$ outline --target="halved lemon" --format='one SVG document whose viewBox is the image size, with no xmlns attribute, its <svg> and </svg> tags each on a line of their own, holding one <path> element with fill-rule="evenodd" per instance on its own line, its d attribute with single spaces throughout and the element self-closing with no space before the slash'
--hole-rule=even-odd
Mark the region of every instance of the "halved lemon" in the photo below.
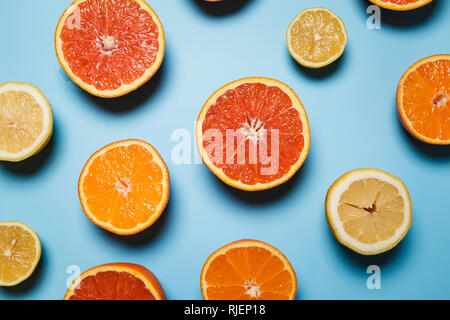
<svg viewBox="0 0 450 320">
<path fill-rule="evenodd" d="M 39 261 L 41 254 L 41 246 L 39 238 L 35 232 L 31 228 L 20 222 L 0 222 L 0 286 L 13 286 L 18 284 L 27 279 L 34 271 Z"/>
<path fill-rule="evenodd" d="M 306 67 L 313 68 L 319 68 L 330 64 L 339 58 L 342 54 L 345 48 L 348 39 L 346 29 L 344 23 L 335 13 L 328 9 L 316 7 L 307 9 L 299 13 L 290 24 L 287 31 L 287 45 L 290 53 L 295 60 L 300 64 Z"/>
<path fill-rule="evenodd" d="M 330 187 L 326 199 L 326 216 L 330 229 L 340 243 L 349 248 L 363 255 L 375 255 L 389 250 L 396 246 L 405 236 L 411 226 L 412 216 L 412 208 L 410 196 L 404 183 L 399 179 L 383 171 L 376 169 L 359 169 L 348 172 L 340 178 Z"/>
<path fill-rule="evenodd" d="M 0 86 L 0 160 L 16 162 L 23 160 L 36 154 L 48 143 L 53 131 L 53 121 L 52 110 L 50 104 L 43 93 L 39 89 L 33 85 L 28 83 L 7 82 Z"/>
</svg>

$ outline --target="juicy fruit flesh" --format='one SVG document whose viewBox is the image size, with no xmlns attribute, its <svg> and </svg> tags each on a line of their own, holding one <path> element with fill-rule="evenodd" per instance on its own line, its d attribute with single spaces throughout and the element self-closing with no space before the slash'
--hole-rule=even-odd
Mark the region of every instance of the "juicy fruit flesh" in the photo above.
<svg viewBox="0 0 450 320">
<path fill-rule="evenodd" d="M 250 185 L 258 183 L 269 183 L 285 175 L 298 160 L 303 149 L 304 145 L 303 126 L 299 112 L 292 104 L 290 97 L 279 88 L 260 83 L 245 83 L 222 94 L 210 107 L 206 114 L 202 127 L 204 149 L 215 166 L 222 169 L 225 175 L 234 180 Z M 224 146 L 220 149 L 215 148 L 217 141 L 207 137 L 210 130 L 219 132 Z M 230 145 L 226 143 L 230 136 L 230 130 L 237 136 Z M 277 162 L 275 170 L 270 169 L 275 167 L 269 158 Z M 260 154 L 267 155 L 267 159 L 263 158 Z M 279 141 L 276 143 L 277 135 Z"/>
<path fill-rule="evenodd" d="M 11 283 L 19 279 L 28 273 L 33 267 L 38 254 L 35 238 L 28 232 L 22 228 L 15 226 L 0 226 L 0 282 Z"/>
<path fill-rule="evenodd" d="M 397 188 L 389 183 L 373 178 L 368 178 L 355 181 L 351 183 L 347 190 L 343 192 L 340 198 L 338 209 L 339 218 L 342 222 L 345 232 L 355 239 L 366 244 L 371 244 L 386 240 L 391 238 L 402 224 L 404 220 L 404 215 L 405 203 Z"/>
<path fill-rule="evenodd" d="M 290 29 L 291 41 L 291 45 L 294 52 L 304 60 L 313 63 L 318 63 L 326 61 L 330 58 L 336 56 L 341 50 L 346 40 L 345 33 L 339 20 L 328 12 L 321 10 L 316 11 L 308 11 L 301 15 L 294 23 Z"/>
<path fill-rule="evenodd" d="M 68 299 L 73 300 L 155 300 L 155 298 L 152 294 L 146 287 L 144 281 L 143 281 L 129 272 L 107 271 L 100 271 L 95 274 L 85 277 L 74 290 L 74 294 Z"/>
<path fill-rule="evenodd" d="M 109 224 L 120 229 L 131 229 L 148 221 L 155 212 L 163 197 L 163 173 L 159 164 L 153 160 L 154 157 L 151 152 L 142 146 L 136 144 L 127 146 L 120 146 L 107 151 L 93 161 L 84 180 L 83 189 L 89 209 L 100 222 Z"/>
<path fill-rule="evenodd" d="M 249 300 L 254 299 L 269 300 L 288 299 L 293 289 L 292 284 L 294 280 L 291 274 L 286 268 L 280 258 L 272 254 L 269 250 L 256 246 L 248 246 L 229 249 L 224 253 L 218 256 L 211 262 L 205 275 L 207 286 L 206 290 L 209 300 L 236 300 L 234 299 Z"/>
<path fill-rule="evenodd" d="M 429 138 L 443 140 L 450 140 L 450 59 L 443 59 L 427 62 L 421 65 L 406 77 L 403 87 L 403 100 L 402 107 L 413 128 L 420 134 Z"/>
<path fill-rule="evenodd" d="M 104 0 L 88 0 L 78 5 L 74 12 L 68 16 L 61 32 L 62 48 L 64 57 L 73 73 L 83 81 L 99 90 L 114 90 L 125 84 L 132 83 L 143 75 L 155 62 L 160 45 L 158 41 L 159 30 L 150 13 L 143 9 L 137 1 L 129 0 L 110 1 Z"/>
<path fill-rule="evenodd" d="M 18 153 L 25 149 L 30 148 L 42 132 L 43 128 L 43 111 L 33 96 L 26 92 L 20 91 L 6 91 L 0 94 L 0 151 L 5 151 L 11 153 Z"/>
<path fill-rule="evenodd" d="M 382 0 L 383 2 L 394 3 L 392 4 L 402 5 L 406 5 L 420 1 L 422 0 Z"/>
</svg>

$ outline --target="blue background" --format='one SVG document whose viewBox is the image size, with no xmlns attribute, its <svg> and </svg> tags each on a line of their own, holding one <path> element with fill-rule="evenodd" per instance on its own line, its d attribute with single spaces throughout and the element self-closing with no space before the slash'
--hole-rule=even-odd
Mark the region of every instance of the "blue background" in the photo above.
<svg viewBox="0 0 450 320">
<path fill-rule="evenodd" d="M 199 276 L 204 260 L 216 249 L 232 241 L 244 238 L 255 238 L 276 246 L 288 257 L 297 273 L 299 281 L 298 299 L 361 299 L 450 298 L 450 253 L 450 206 L 449 202 L 450 148 L 425 145 L 411 138 L 401 127 L 396 112 L 395 96 L 397 83 L 405 70 L 420 58 L 439 53 L 449 53 L 450 1 L 437 0 L 426 8 L 407 13 L 394 13 L 382 10 L 382 30 L 369 30 L 366 26 L 368 2 L 361 0 L 338 1 L 276 0 L 228 0 L 223 4 L 207 4 L 199 0 L 148 0 L 162 21 L 166 36 L 166 56 L 161 69 L 153 79 L 138 91 L 119 99 L 107 100 L 93 97 L 81 90 L 65 75 L 56 58 L 54 50 L 54 31 L 60 15 L 72 0 L 0 1 L 0 83 L 7 81 L 31 82 L 41 88 L 52 104 L 55 122 L 54 135 L 49 145 L 37 156 L 18 164 L 0 163 L 0 220 L 24 222 L 36 230 L 42 240 L 43 256 L 33 277 L 15 288 L 0 288 L 0 299 L 61 299 L 66 291 L 67 267 L 77 265 L 83 270 L 107 262 L 132 262 L 144 265 L 153 271 L 161 282 L 169 299 L 201 299 Z M 249 76 L 273 77 L 290 85 L 300 97 L 309 115 L 312 139 L 309 157 L 297 175 L 286 184 L 270 191 L 250 194 L 226 187 L 202 164 L 177 165 L 171 161 L 171 151 L 178 142 L 170 140 L 172 133 L 179 128 L 188 129 L 194 139 L 193 126 L 203 103 L 219 87 L 233 80 Z M 83 214 L 77 195 L 77 181 L 83 165 L 91 154 L 108 143 L 126 138 L 141 138 L 153 144 L 166 160 L 171 176 L 171 197 L 168 207 L 159 221 L 144 233 L 129 237 L 116 236 L 93 225 Z M 413 222 L 411 230 L 399 246 L 387 253 L 374 257 L 360 256 L 340 246 L 329 232 L 324 213 L 324 199 L 328 188 L 337 177 L 350 170 L 362 167 L 377 167 L 399 177 L 408 185 L 413 203 Z M 329 7 L 344 20 L 350 40 L 341 59 L 326 69 L 312 71 L 299 67 L 290 56 L 285 44 L 286 28 L 296 14 L 312 5 Z M 381 290 L 368 290 L 366 268 L 374 263 L 381 266 Z M 198 155 L 192 142 L 192 156 Z"/>
</svg>

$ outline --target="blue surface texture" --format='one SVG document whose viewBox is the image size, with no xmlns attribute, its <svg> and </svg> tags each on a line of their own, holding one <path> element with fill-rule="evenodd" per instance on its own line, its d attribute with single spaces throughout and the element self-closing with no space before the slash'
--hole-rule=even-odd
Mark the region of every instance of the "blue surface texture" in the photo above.
<svg viewBox="0 0 450 320">
<path fill-rule="evenodd" d="M 37 156 L 18 164 L 0 163 L 0 221 L 22 221 L 35 229 L 42 241 L 43 255 L 35 274 L 23 284 L 13 288 L 0 288 L 0 299 L 62 299 L 73 272 L 109 262 L 131 262 L 145 265 L 159 277 L 169 299 L 201 299 L 199 280 L 202 264 L 214 250 L 232 241 L 247 238 L 262 240 L 280 249 L 292 263 L 299 280 L 298 299 L 450 299 L 449 255 L 450 233 L 450 148 L 424 145 L 410 137 L 402 128 L 396 113 L 395 95 L 398 82 L 405 70 L 419 59 L 438 53 L 449 53 L 450 1 L 437 0 L 427 7 L 407 13 L 381 12 L 381 29 L 370 30 L 366 25 L 369 2 L 361 0 L 331 1 L 281 0 L 225 0 L 234 3 L 218 9 L 199 0 L 147 0 L 162 20 L 166 36 L 166 55 L 160 71 L 141 90 L 118 99 L 108 100 L 93 97 L 82 90 L 67 77 L 57 60 L 54 49 L 54 31 L 59 17 L 72 0 L 2 0 L 0 4 L 0 82 L 19 81 L 34 83 L 45 93 L 52 105 L 55 122 L 54 135 L 49 145 Z M 203 103 L 219 86 L 246 76 L 261 76 L 275 78 L 291 86 L 301 99 L 307 111 L 311 128 L 311 149 L 307 160 L 296 176 L 287 183 L 270 191 L 255 193 L 240 192 L 226 186 L 200 163 L 194 143 L 194 124 Z M 168 207 L 158 222 L 142 234 L 128 237 L 116 236 L 95 226 L 83 214 L 77 194 L 78 177 L 89 156 L 106 144 L 126 138 L 142 138 L 157 148 L 167 163 L 171 176 L 171 196 Z M 340 246 L 329 231 L 324 215 L 324 199 L 329 186 L 346 171 L 375 166 L 402 179 L 409 189 L 413 204 L 413 226 L 404 240 L 390 252 L 374 257 L 360 256 Z M 334 64 L 322 70 L 308 70 L 298 66 L 289 54 L 285 42 L 286 28 L 298 12 L 312 6 L 324 6 L 335 12 L 343 19 L 350 37 L 344 55 Z M 172 153 L 178 143 L 176 135 L 178 128 L 189 132 L 192 164 L 177 164 Z M 381 290 L 368 290 L 366 268 L 371 265 L 379 265 L 381 269 Z"/>
</svg>

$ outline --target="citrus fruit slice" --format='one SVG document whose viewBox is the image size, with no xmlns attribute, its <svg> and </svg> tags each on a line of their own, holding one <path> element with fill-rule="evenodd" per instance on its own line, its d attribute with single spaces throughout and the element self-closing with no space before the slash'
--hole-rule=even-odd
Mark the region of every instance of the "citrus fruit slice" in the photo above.
<svg viewBox="0 0 450 320">
<path fill-rule="evenodd" d="M 347 34 L 345 26 L 341 19 L 335 13 L 328 9 L 324 8 L 310 8 L 299 13 L 290 24 L 287 31 L 287 45 L 290 53 L 295 60 L 300 64 L 306 67 L 313 68 L 319 68 L 330 64 L 339 58 L 344 51 L 347 41 Z"/>
<path fill-rule="evenodd" d="M 87 217 L 95 224 L 111 232 L 122 235 L 135 234 L 149 227 L 160 217 L 167 204 L 169 196 L 169 173 L 163 160 L 156 150 L 148 143 L 138 140 L 126 140 L 113 143 L 104 147 L 91 156 L 83 169 L 79 179 L 78 191 L 82 207 Z"/>
<path fill-rule="evenodd" d="M 53 130 L 53 119 L 51 106 L 42 92 L 36 87 L 31 84 L 14 82 L 7 82 L 0 86 L 0 160 L 14 162 L 23 160 L 36 154 L 47 144 L 51 137 Z"/>
<path fill-rule="evenodd" d="M 229 185 L 242 190 L 252 191 L 268 189 L 284 183 L 293 176 L 306 159 L 310 144 L 310 134 L 307 116 L 302 104 L 293 90 L 280 81 L 265 78 L 255 77 L 235 81 L 224 86 L 215 92 L 207 101 L 201 111 L 196 124 L 196 138 L 198 148 L 204 162 L 212 172 L 224 182 Z"/>
<path fill-rule="evenodd" d="M 374 4 L 387 9 L 398 11 L 403 11 L 415 9 L 424 6 L 429 3 L 433 1 L 434 0 L 369 0 Z"/>
<path fill-rule="evenodd" d="M 392 249 L 404 238 L 410 227 L 412 219 L 411 201 L 407 188 L 401 180 L 383 171 L 376 169 L 357 169 L 349 172 L 337 180 L 329 189 L 326 199 L 326 216 L 330 229 L 340 243 L 349 248 L 361 254 L 368 255 L 375 255 Z"/>
<path fill-rule="evenodd" d="M 55 38 L 56 53 L 61 66 L 72 80 L 83 89 L 94 95 L 107 98 L 120 96 L 137 89 L 151 78 L 159 68 L 162 62 L 165 48 L 163 27 L 157 15 L 144 0 L 117 0 L 113 1 L 97 0 L 76 0 L 66 10 L 60 19 L 56 29 Z"/>
<path fill-rule="evenodd" d="M 140 265 L 128 263 L 112 263 L 99 266 L 89 269 L 76 278 L 64 296 L 64 300 L 165 300 L 166 298 L 163 290 L 158 280 L 151 271 Z"/>
<path fill-rule="evenodd" d="M 398 85 L 397 98 L 397 102 L 398 110 L 402 124 L 412 135 L 418 139 L 431 144 L 450 145 L 450 55 L 436 55 L 424 59 L 417 62 L 408 69 L 402 77 Z"/>
<path fill-rule="evenodd" d="M 39 261 L 41 254 L 41 246 L 39 238 L 35 232 L 31 228 L 20 222 L 0 222 L 0 286 L 13 286 L 18 284 L 29 278 L 35 269 Z"/>
<path fill-rule="evenodd" d="M 263 242 L 254 240 L 241 240 L 229 244 L 219 249 L 208 258 L 203 267 L 201 274 L 201 288 L 202 294 L 205 300 L 294 300 L 296 295 L 297 287 L 297 281 L 295 273 L 291 265 L 285 256 L 278 250 L 272 246 Z"/>
</svg>

